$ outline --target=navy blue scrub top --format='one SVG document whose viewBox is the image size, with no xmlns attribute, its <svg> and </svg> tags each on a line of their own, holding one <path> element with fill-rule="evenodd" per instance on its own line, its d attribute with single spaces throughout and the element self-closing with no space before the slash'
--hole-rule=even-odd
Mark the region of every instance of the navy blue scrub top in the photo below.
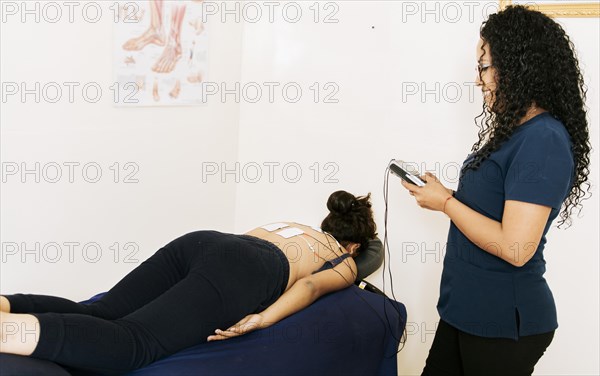
<svg viewBox="0 0 600 376">
<path fill-rule="evenodd" d="M 475 170 L 468 170 L 461 173 L 459 184 L 455 197 L 470 208 L 501 223 L 505 200 L 514 200 L 547 206 L 552 208 L 539 245 L 514 245 L 512 251 L 519 252 L 536 253 L 523 267 L 516 267 L 476 246 L 452 222 L 449 230 L 438 304 L 438 313 L 443 320 L 460 330 L 470 334 L 485 337 L 518 339 L 518 337 L 550 332 L 558 327 L 555 303 L 551 292 L 543 276 L 546 269 L 543 253 L 547 232 L 552 222 L 558 215 L 562 204 L 569 193 L 573 183 L 574 165 L 569 134 L 562 123 L 546 112 L 539 115 L 518 127 L 510 138 Z M 464 164 L 471 160 L 471 154 Z"/>
</svg>

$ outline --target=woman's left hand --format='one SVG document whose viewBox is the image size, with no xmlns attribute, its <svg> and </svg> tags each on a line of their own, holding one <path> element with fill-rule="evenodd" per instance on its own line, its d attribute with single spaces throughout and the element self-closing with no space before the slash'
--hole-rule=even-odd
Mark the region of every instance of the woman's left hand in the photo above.
<svg viewBox="0 0 600 376">
<path fill-rule="evenodd" d="M 451 190 L 443 186 L 437 178 L 436 176 L 430 173 L 425 173 L 427 174 L 421 177 L 426 183 L 426 185 L 422 187 L 408 183 L 402 179 L 402 184 L 416 200 L 418 205 L 423 208 L 438 211 L 443 211 L 445 204 L 449 197 L 452 197 Z"/>
<path fill-rule="evenodd" d="M 219 329 L 215 330 L 215 335 L 212 335 L 207 338 L 207 341 L 223 340 L 226 339 L 239 336 L 253 331 L 259 329 L 266 327 L 263 316 L 259 314 L 252 314 L 245 317 L 237 323 L 224 331 Z"/>
</svg>

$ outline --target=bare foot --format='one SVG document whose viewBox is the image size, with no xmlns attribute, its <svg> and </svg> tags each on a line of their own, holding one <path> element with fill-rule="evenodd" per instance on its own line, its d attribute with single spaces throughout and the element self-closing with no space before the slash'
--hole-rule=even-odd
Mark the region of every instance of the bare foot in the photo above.
<svg viewBox="0 0 600 376">
<path fill-rule="evenodd" d="M 181 27 L 185 13 L 186 5 L 173 5 L 171 19 L 171 24 L 168 41 L 161 55 L 152 68 L 152 70 L 158 73 L 168 73 L 174 70 L 176 65 L 182 54 L 181 41 Z"/>
<path fill-rule="evenodd" d="M 154 0 L 150 2 L 151 10 L 151 19 L 149 28 L 141 35 L 135 38 L 130 39 L 123 45 L 123 49 L 129 51 L 137 51 L 142 49 L 149 44 L 155 44 L 160 46 L 164 46 L 166 42 L 166 36 L 163 29 L 163 0 Z M 141 13 L 140 20 L 143 15 L 143 13 Z"/>
<path fill-rule="evenodd" d="M 181 84 L 179 79 L 177 79 L 175 84 L 169 95 L 171 98 L 175 99 L 179 96 L 181 89 Z"/>
<path fill-rule="evenodd" d="M 192 74 L 187 77 L 188 82 L 193 83 L 198 83 L 202 82 L 202 75 L 200 71 L 199 71 L 196 73 Z"/>
<path fill-rule="evenodd" d="M 156 78 L 155 78 L 153 86 L 153 97 L 156 102 L 160 101 L 160 98 L 158 90 L 158 82 Z"/>
<path fill-rule="evenodd" d="M 182 54 L 181 47 L 180 45 L 167 45 L 164 50 L 162 54 L 152 68 L 152 70 L 158 73 L 168 73 L 174 70 L 175 67 Z"/>
<path fill-rule="evenodd" d="M 135 51 L 143 49 L 146 45 L 150 44 L 154 44 L 160 46 L 165 46 L 165 36 L 162 28 L 157 30 L 150 28 L 140 36 L 129 40 L 123 45 L 123 49 L 129 51 Z"/>
<path fill-rule="evenodd" d="M 0 296 L 0 311 L 8 313 L 10 312 L 10 303 L 6 297 L 2 296 Z"/>
</svg>

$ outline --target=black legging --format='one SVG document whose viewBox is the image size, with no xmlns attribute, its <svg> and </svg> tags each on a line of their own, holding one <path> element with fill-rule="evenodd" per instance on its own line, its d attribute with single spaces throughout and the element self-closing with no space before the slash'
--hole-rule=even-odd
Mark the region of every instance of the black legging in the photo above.
<svg viewBox="0 0 600 376">
<path fill-rule="evenodd" d="M 226 329 L 248 314 L 260 312 L 277 300 L 286 287 L 289 274 L 289 263 L 284 254 L 272 243 L 250 236 L 226 234 L 210 231 L 199 231 L 182 236 L 162 248 L 125 277 L 98 301 L 85 305 L 57 297 L 18 294 L 6 296 L 14 313 L 31 313 L 40 321 L 40 338 L 32 357 L 47 359 L 67 366 L 103 373 L 120 373 L 139 368 L 178 351 L 205 341 L 218 328 Z"/>
<path fill-rule="evenodd" d="M 478 376 L 482 375 L 491 376 L 524 376 L 532 374 L 535 365 L 541 357 L 553 339 L 554 331 L 542 334 L 520 337 L 518 341 L 505 338 L 489 338 L 470 335 L 455 328 L 444 321 L 440 320 L 426 363 L 422 376 Z"/>
</svg>

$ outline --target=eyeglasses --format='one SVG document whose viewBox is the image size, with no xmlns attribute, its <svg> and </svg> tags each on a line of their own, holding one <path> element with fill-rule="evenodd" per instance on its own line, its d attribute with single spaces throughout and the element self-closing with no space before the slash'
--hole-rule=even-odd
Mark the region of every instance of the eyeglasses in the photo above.
<svg viewBox="0 0 600 376">
<path fill-rule="evenodd" d="M 477 65 L 476 69 L 477 73 L 481 76 L 487 69 L 493 66 L 492 64 L 486 63 L 481 63 Z"/>
</svg>

